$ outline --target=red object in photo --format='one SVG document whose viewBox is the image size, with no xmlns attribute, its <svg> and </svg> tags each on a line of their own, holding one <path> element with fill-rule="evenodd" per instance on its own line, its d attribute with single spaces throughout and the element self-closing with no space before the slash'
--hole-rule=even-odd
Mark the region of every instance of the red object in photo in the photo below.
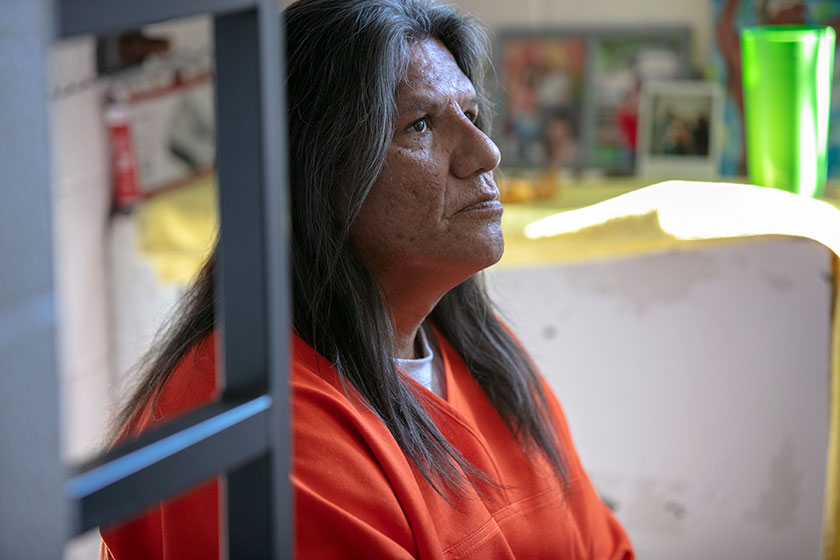
<svg viewBox="0 0 840 560">
<path fill-rule="evenodd" d="M 105 112 L 105 122 L 107 127 L 111 154 L 112 173 L 114 192 L 114 202 L 117 207 L 125 208 L 133 205 L 143 198 L 138 182 L 137 159 L 133 143 L 129 113 L 126 107 L 121 103 L 116 101 L 109 104 Z"/>
</svg>

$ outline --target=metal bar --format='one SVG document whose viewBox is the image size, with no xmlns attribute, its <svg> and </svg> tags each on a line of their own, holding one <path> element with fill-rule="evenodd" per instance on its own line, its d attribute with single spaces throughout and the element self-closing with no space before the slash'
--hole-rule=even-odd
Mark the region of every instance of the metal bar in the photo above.
<svg viewBox="0 0 840 560">
<path fill-rule="evenodd" d="M 233 397 L 267 392 L 266 282 L 262 184 L 265 179 L 263 167 L 262 113 L 260 99 L 260 89 L 257 12 L 253 11 L 216 17 L 215 24 L 216 72 L 217 88 L 218 171 L 220 226 L 218 273 L 220 290 L 217 308 L 223 339 L 222 355 L 226 392 Z"/>
<path fill-rule="evenodd" d="M 597 97 L 595 90 L 596 59 L 600 42 L 598 37 L 594 35 L 585 36 L 586 48 L 586 56 L 583 82 L 583 94 L 582 98 L 581 119 L 577 124 L 581 140 L 581 156 L 578 163 L 581 170 L 596 166 L 595 149 L 595 133 L 597 129 Z"/>
<path fill-rule="evenodd" d="M 256 460 L 228 474 L 227 484 L 228 546 L 228 558 L 269 559 L 290 557 L 284 555 L 272 556 L 272 549 L 276 540 L 271 533 L 272 507 L 272 493 L 269 486 L 272 479 L 271 454 L 266 454 Z"/>
<path fill-rule="evenodd" d="M 52 217 L 49 120 L 47 90 L 49 45 L 52 38 L 52 1 L 30 0 L 0 3 L 0 87 L 0 168 L 4 169 L 0 185 L 0 455 L 0 558 L 60 558 L 66 536 L 69 510 L 61 494 L 64 474 L 60 453 L 59 391 L 56 348 L 57 340 L 52 258 Z"/>
<path fill-rule="evenodd" d="M 135 29 L 143 25 L 183 17 L 208 13 L 219 14 L 252 9 L 258 0 L 68 0 L 58 0 L 58 36 L 65 37 L 90 33 L 101 34 L 128 29 Z"/>
<path fill-rule="evenodd" d="M 77 518 L 71 529 L 74 534 L 79 534 L 92 528 L 122 520 L 161 500 L 182 492 L 218 474 L 250 462 L 266 453 L 268 412 L 271 407 L 271 398 L 267 395 L 242 403 L 217 403 L 173 421 L 159 430 L 145 434 L 131 444 L 117 448 L 87 467 L 79 474 L 69 479 L 65 485 L 65 496 L 78 506 Z"/>
<path fill-rule="evenodd" d="M 266 176 L 263 185 L 265 201 L 263 209 L 265 222 L 266 254 L 268 351 L 268 388 L 274 404 L 269 415 L 269 445 L 271 452 L 267 466 L 271 479 L 272 558 L 293 558 L 293 500 L 290 482 L 291 462 L 291 420 L 289 379 L 291 316 L 291 295 L 289 242 L 291 221 L 289 217 L 288 156 L 286 121 L 286 93 L 284 85 L 286 75 L 284 27 L 276 0 L 260 0 L 259 22 L 260 32 L 260 56 L 264 136 L 263 159 Z"/>
<path fill-rule="evenodd" d="M 218 315 L 221 321 L 226 394 L 233 396 L 268 390 L 267 296 L 266 291 L 264 201 L 262 185 L 266 178 L 263 157 L 263 117 L 261 95 L 258 12 L 254 11 L 217 17 L 215 22 L 216 69 L 217 87 L 218 173 L 220 218 Z M 271 494 L 271 471 L 267 468 L 269 457 L 268 453 L 254 465 L 227 473 L 227 558 L 271 558 L 273 521 L 270 508 L 265 504 Z M 262 514 L 252 518 L 251 510 L 256 510 Z"/>
<path fill-rule="evenodd" d="M 289 423 L 287 371 L 289 334 L 288 227 L 285 181 L 286 169 L 286 147 L 282 116 L 285 111 L 282 77 L 281 29 L 277 3 L 272 0 L 261 0 L 257 11 L 216 18 L 217 105 L 219 133 L 219 175 L 221 226 L 220 249 L 220 315 L 223 321 L 226 392 L 230 396 L 268 390 L 275 404 L 269 416 L 270 453 L 253 464 L 228 474 L 228 544 L 230 557 L 269 558 L 291 557 L 291 494 L 288 481 L 289 465 Z"/>
</svg>

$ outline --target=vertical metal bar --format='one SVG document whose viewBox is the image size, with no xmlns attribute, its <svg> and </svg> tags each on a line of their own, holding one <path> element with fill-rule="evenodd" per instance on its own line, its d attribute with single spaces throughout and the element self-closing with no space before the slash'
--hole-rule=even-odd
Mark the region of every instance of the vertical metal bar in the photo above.
<svg viewBox="0 0 840 560">
<path fill-rule="evenodd" d="M 229 557 L 291 557 L 291 496 L 288 480 L 289 450 L 288 385 L 287 377 L 289 324 L 287 221 L 285 182 L 285 136 L 282 126 L 284 102 L 281 84 L 281 43 L 278 7 L 273 0 L 260 0 L 258 10 L 216 18 L 216 46 L 221 234 L 219 259 L 224 362 L 227 397 L 267 391 L 274 401 L 269 416 L 270 454 L 228 475 L 227 500 Z"/>
<path fill-rule="evenodd" d="M 262 158 L 263 149 L 262 128 L 263 115 L 260 99 L 260 73 L 257 10 L 216 17 L 215 24 L 219 206 L 220 210 L 220 233 L 218 262 L 219 296 L 218 311 L 223 333 L 222 358 L 227 394 L 243 397 L 265 392 L 267 388 L 267 367 L 265 242 L 263 215 L 264 198 L 262 184 L 265 179 Z"/>
<path fill-rule="evenodd" d="M 579 160 L 579 165 L 584 169 L 597 167 L 595 152 L 596 142 L 595 133 L 597 129 L 597 96 L 593 94 L 595 86 L 596 60 L 600 47 L 601 35 L 594 33 L 587 33 L 585 37 L 586 51 L 586 57 L 584 75 L 583 92 L 589 92 L 589 95 L 584 94 L 582 98 L 582 111 L 581 119 L 578 125 L 581 136 L 582 154 Z"/>
<path fill-rule="evenodd" d="M 60 558 L 69 525 L 69 509 L 62 492 L 64 474 L 60 454 L 59 417 L 59 388 L 57 374 L 55 297 L 52 266 L 52 218 L 47 73 L 48 48 L 53 34 L 52 2 L 45 0 L 0 2 L 0 99 L 0 167 L 3 171 L 0 200 L 0 498 L 0 558 Z"/>
<path fill-rule="evenodd" d="M 259 559 L 276 558 L 272 554 L 275 539 L 271 531 L 273 525 L 270 488 L 271 476 L 271 459 L 269 454 L 264 456 L 228 474 L 227 483 L 227 525 L 228 559 L 233 560 L 240 558 Z M 286 556 L 276 556 L 283 559 Z"/>
<path fill-rule="evenodd" d="M 260 0 L 259 9 L 260 52 L 263 125 L 264 207 L 266 246 L 267 315 L 269 392 L 273 401 L 268 429 L 270 452 L 269 468 L 271 472 L 272 558 L 293 558 L 293 518 L 291 486 L 289 480 L 291 469 L 291 446 L 289 380 L 291 314 L 289 236 L 291 221 L 288 208 L 288 153 L 286 129 L 285 52 L 284 29 L 276 0 Z"/>
<path fill-rule="evenodd" d="M 216 16 L 215 24 L 218 148 L 218 175 L 220 210 L 219 269 L 219 312 L 223 342 L 221 346 L 227 396 L 232 397 L 267 390 L 267 342 L 263 207 L 262 120 L 257 10 L 251 10 L 228 16 Z M 272 518 L 265 504 L 271 490 L 270 472 L 264 458 L 227 474 L 227 502 L 224 506 L 227 516 L 227 558 L 270 558 Z M 252 517 L 251 510 L 263 514 Z"/>
</svg>

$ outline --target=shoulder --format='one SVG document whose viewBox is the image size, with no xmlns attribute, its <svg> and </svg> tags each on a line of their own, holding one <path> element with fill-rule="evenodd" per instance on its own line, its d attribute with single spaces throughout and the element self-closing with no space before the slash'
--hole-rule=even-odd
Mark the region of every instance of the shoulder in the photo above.
<svg viewBox="0 0 840 560">
<path fill-rule="evenodd" d="M 293 336 L 292 341 L 290 378 L 295 438 L 313 436 L 319 439 L 329 438 L 334 440 L 333 445 L 342 444 L 348 440 L 336 437 L 336 433 L 365 432 L 366 437 L 383 436 L 389 433 L 354 387 L 348 382 L 343 382 L 333 365 L 299 337 Z"/>
<path fill-rule="evenodd" d="M 368 495 L 375 480 L 386 483 L 386 473 L 414 482 L 414 473 L 405 455 L 386 426 L 350 383 L 342 383 L 334 367 L 296 336 L 293 341 L 291 383 L 294 481 L 312 488 L 332 488 L 336 494 L 345 496 Z M 365 503 L 369 496 L 358 503 Z"/>
<path fill-rule="evenodd" d="M 292 342 L 291 379 L 293 434 L 293 450 L 292 481 L 294 493 L 296 524 L 296 548 L 301 556 L 322 557 L 343 557 L 347 550 L 366 550 L 369 557 L 398 558 L 417 556 L 415 540 L 397 493 L 400 489 L 416 487 L 414 473 L 405 456 L 383 423 L 364 403 L 349 383 L 343 385 L 334 367 L 295 335 Z M 403 498 L 412 493 L 402 490 Z"/>
<path fill-rule="evenodd" d="M 220 389 L 216 369 L 216 356 L 215 331 L 198 341 L 175 366 L 157 393 L 153 393 L 142 407 L 131 426 L 131 432 L 135 434 L 163 424 L 203 405 L 213 401 Z"/>
</svg>

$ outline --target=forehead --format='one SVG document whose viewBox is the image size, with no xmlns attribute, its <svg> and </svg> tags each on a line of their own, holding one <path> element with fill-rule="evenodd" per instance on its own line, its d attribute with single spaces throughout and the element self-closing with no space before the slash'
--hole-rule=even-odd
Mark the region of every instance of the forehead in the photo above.
<svg viewBox="0 0 840 560">
<path fill-rule="evenodd" d="M 399 106 L 414 100 L 433 100 L 453 98 L 458 100 L 475 98 L 475 89 L 469 79 L 462 71 L 449 51 L 443 44 L 435 40 L 427 39 L 413 44 L 410 49 L 410 57 L 405 80 L 397 90 L 397 102 Z"/>
</svg>

